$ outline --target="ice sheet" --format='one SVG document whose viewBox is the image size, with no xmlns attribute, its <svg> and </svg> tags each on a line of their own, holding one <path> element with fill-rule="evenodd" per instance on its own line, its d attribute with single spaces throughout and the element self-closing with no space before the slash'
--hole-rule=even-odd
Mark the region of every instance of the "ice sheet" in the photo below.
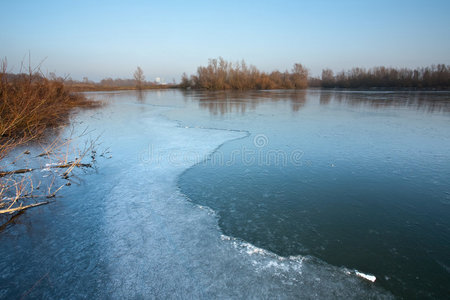
<svg viewBox="0 0 450 300">
<path fill-rule="evenodd" d="M 205 158 L 224 142 L 243 137 L 247 133 L 215 129 L 188 128 L 162 116 L 166 109 L 156 109 L 144 122 L 145 133 L 152 141 L 140 152 L 137 164 L 133 156 L 116 177 L 120 178 L 115 187 L 105 195 L 108 245 L 106 254 L 111 278 L 106 287 L 115 297 L 182 297 L 285 298 L 337 298 L 390 297 L 390 295 L 359 278 L 354 273 L 348 274 L 347 269 L 331 266 L 310 257 L 281 257 L 247 243 L 222 235 L 217 224 L 217 219 L 210 209 L 192 204 L 177 188 L 177 178 L 185 170 Z"/>
</svg>

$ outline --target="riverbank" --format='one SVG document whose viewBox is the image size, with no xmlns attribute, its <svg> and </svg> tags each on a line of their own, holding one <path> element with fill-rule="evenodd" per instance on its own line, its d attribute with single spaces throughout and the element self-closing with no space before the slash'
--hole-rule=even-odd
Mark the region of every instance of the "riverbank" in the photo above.
<svg viewBox="0 0 450 300">
<path fill-rule="evenodd" d="M 93 143 L 81 151 L 76 152 L 76 158 L 69 159 L 75 150 L 70 147 L 71 137 L 62 138 L 58 136 L 58 130 L 69 123 L 70 115 L 75 109 L 100 107 L 101 102 L 88 99 L 85 95 L 71 91 L 61 81 L 48 79 L 35 72 L 20 75 L 12 79 L 7 76 L 6 69 L 6 63 L 2 61 L 0 77 L 0 214 L 14 214 L 29 208 L 48 203 L 48 201 L 40 201 L 45 198 L 52 198 L 62 188 L 54 186 L 54 179 L 44 186 L 40 193 L 35 192 L 41 188 L 41 183 L 49 180 L 43 180 L 42 176 L 32 176 L 33 170 L 42 170 L 50 168 L 64 169 L 62 176 L 67 180 L 74 167 L 85 166 L 81 161 L 87 153 L 93 149 Z M 25 150 L 21 153 L 14 153 L 12 158 L 4 159 L 12 152 L 23 146 L 31 144 L 32 143 L 40 144 L 41 152 L 30 155 L 30 151 Z M 44 166 L 38 165 L 37 160 L 42 157 L 48 158 Z M 19 156 L 22 162 L 18 163 Z M 55 178 L 55 173 L 50 178 Z M 49 173 L 44 176 L 49 177 Z"/>
</svg>

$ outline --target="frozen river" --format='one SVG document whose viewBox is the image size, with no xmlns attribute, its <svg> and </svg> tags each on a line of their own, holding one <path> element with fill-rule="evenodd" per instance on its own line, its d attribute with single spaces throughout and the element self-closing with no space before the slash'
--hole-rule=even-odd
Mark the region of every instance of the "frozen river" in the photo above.
<svg viewBox="0 0 450 300">
<path fill-rule="evenodd" d="M 25 295 L 31 298 L 304 298 L 389 298 L 399 296 L 441 297 L 449 293 L 450 237 L 450 152 L 450 94 L 435 93 L 330 92 L 317 90 L 293 92 L 280 91 L 239 93 L 174 91 L 88 93 L 109 104 L 98 110 L 81 112 L 74 116 L 73 124 L 80 131 L 87 127 L 92 137 L 100 135 L 101 147 L 109 147 L 112 158 L 97 160 L 97 171 L 79 175 L 80 182 L 62 190 L 58 199 L 49 205 L 30 210 L 0 231 L 0 298 L 11 299 Z"/>
</svg>

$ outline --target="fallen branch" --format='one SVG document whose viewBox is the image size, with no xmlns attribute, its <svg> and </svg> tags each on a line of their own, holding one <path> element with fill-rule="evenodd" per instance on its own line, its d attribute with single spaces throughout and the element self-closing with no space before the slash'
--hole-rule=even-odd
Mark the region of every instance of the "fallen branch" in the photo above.
<svg viewBox="0 0 450 300">
<path fill-rule="evenodd" d="M 91 164 L 83 163 L 70 162 L 65 164 L 52 165 L 44 167 L 39 168 L 35 168 L 19 169 L 17 170 L 0 172 L 0 177 L 3 177 L 9 175 L 20 174 L 34 171 L 35 170 L 42 170 L 50 168 L 61 168 L 80 167 L 89 167 L 93 166 Z"/>
<path fill-rule="evenodd" d="M 9 175 L 25 173 L 33 171 L 35 169 L 28 168 L 26 169 L 21 169 L 10 171 L 8 171 L 0 172 L 0 177 L 3 177 Z"/>
<path fill-rule="evenodd" d="M 24 206 L 2 210 L 0 210 L 0 214 L 4 214 L 8 213 L 10 214 L 16 212 L 25 210 L 30 208 L 39 206 L 44 205 L 50 203 L 49 201 L 44 201 L 46 202 L 35 203 L 37 204 L 32 204 Z"/>
</svg>

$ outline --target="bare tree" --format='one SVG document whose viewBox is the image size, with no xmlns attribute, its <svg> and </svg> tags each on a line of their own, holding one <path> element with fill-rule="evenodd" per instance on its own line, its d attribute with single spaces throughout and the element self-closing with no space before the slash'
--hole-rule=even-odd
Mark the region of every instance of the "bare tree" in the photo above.
<svg viewBox="0 0 450 300">
<path fill-rule="evenodd" d="M 207 67 L 202 66 L 197 69 L 197 75 L 194 75 L 189 78 L 184 74 L 181 82 L 180 87 L 187 88 L 189 87 L 201 89 L 220 90 L 232 89 L 236 90 L 253 89 L 287 89 L 298 88 L 296 89 L 306 88 L 308 84 L 308 70 L 300 64 L 295 64 L 292 73 L 275 71 L 269 74 L 258 70 L 255 66 L 249 65 L 243 60 L 241 62 L 231 63 L 220 57 L 217 59 L 210 59 Z"/>
<path fill-rule="evenodd" d="M 307 86 L 307 81 L 309 72 L 308 71 L 302 64 L 298 63 L 296 63 L 293 68 L 292 71 L 292 81 L 294 85 L 295 88 L 306 88 Z"/>
<path fill-rule="evenodd" d="M 145 79 L 145 77 L 142 69 L 138 66 L 135 72 L 134 73 L 134 78 L 136 83 L 136 87 L 139 89 L 142 89 L 142 85 Z"/>
<path fill-rule="evenodd" d="M 334 87 L 335 83 L 335 79 L 333 71 L 330 69 L 323 69 L 322 72 L 321 78 L 323 87 Z"/>
<path fill-rule="evenodd" d="M 183 73 L 182 76 L 180 84 L 180 87 L 187 89 L 188 88 L 191 86 L 191 81 L 188 77 L 186 73 Z"/>
</svg>

